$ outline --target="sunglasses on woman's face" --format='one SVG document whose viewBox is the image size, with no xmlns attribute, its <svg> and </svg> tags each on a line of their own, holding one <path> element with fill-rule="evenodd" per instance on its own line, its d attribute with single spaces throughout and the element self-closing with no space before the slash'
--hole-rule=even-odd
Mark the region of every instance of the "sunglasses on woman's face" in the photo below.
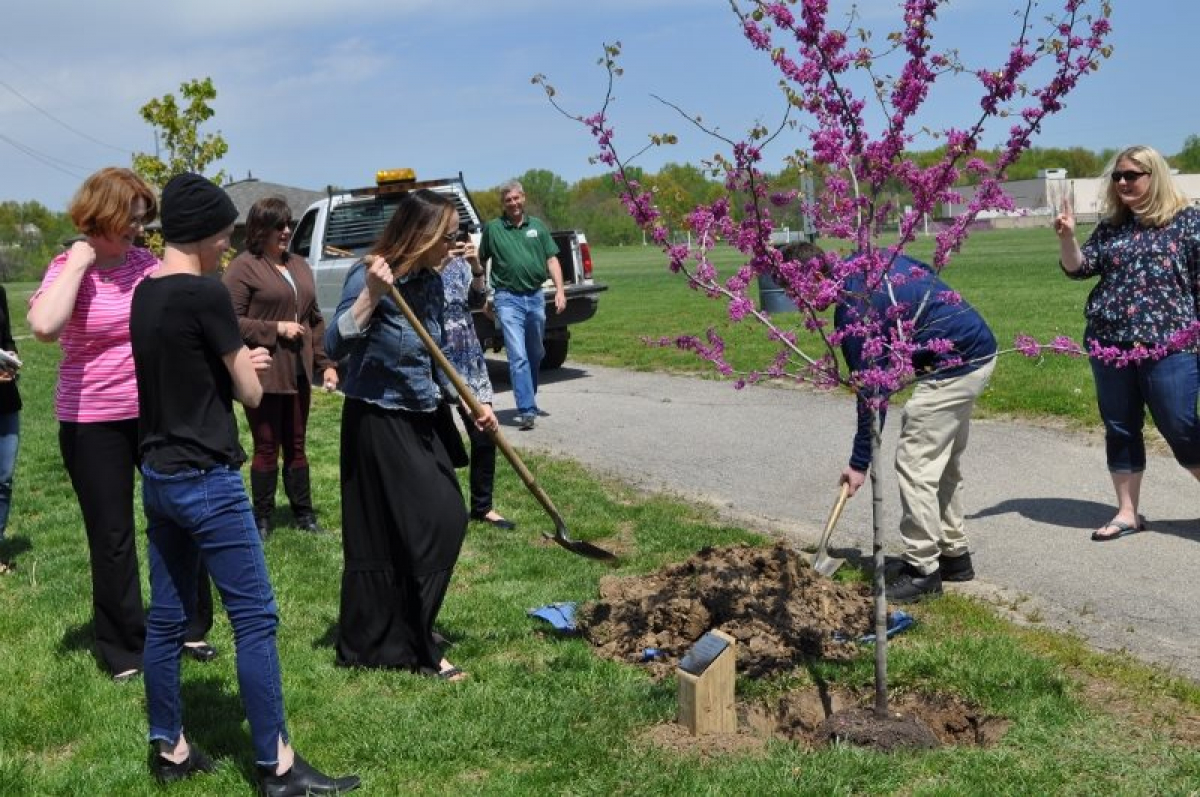
<svg viewBox="0 0 1200 797">
<path fill-rule="evenodd" d="M 1130 183 L 1134 182 L 1143 176 L 1150 174 L 1149 172 L 1127 170 L 1129 171 L 1115 171 L 1111 173 L 1111 179 L 1113 183 L 1119 183 L 1123 181 Z"/>
<path fill-rule="evenodd" d="M 278 222 L 274 227 L 274 230 L 282 232 L 292 226 L 290 221 L 289 221 Z"/>
</svg>

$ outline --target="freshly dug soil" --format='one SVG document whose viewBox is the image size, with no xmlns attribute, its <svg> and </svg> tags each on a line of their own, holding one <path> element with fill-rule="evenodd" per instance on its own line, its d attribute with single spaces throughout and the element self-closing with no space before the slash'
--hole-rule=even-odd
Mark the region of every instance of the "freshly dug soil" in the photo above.
<svg viewBox="0 0 1200 797">
<path fill-rule="evenodd" d="M 679 660 L 704 633 L 717 628 L 737 639 L 737 671 L 756 678 L 793 670 L 802 659 L 846 660 L 857 656 L 861 650 L 854 640 L 873 631 L 873 604 L 868 585 L 838 583 L 813 571 L 802 556 L 782 543 L 770 548 L 743 546 L 704 549 L 686 561 L 649 575 L 621 578 L 608 576 L 600 581 L 600 598 L 583 606 L 578 616 L 581 629 L 600 655 L 623 662 L 644 663 L 657 678 L 672 674 Z"/>
<path fill-rule="evenodd" d="M 782 543 L 770 548 L 742 546 L 703 549 L 686 561 L 641 577 L 605 577 L 600 584 L 600 598 L 581 607 L 577 625 L 601 656 L 642 666 L 657 679 L 672 675 L 679 661 L 703 634 L 717 628 L 737 639 L 736 664 L 739 674 L 760 678 L 790 672 L 810 659 L 848 660 L 864 652 L 855 640 L 873 631 L 873 603 L 868 586 L 838 583 L 813 571 L 803 556 Z M 810 747 L 842 742 L 884 751 L 936 747 L 940 745 L 992 745 L 1008 728 L 1006 719 L 988 716 L 954 696 L 907 694 L 891 702 L 891 715 L 881 718 L 873 713 L 871 695 L 813 687 L 788 692 L 771 704 L 738 704 L 739 732 L 693 736 L 682 726 L 674 723 L 649 729 L 648 739 L 657 746 L 716 755 L 758 748 L 769 738 L 785 738 Z"/>
</svg>

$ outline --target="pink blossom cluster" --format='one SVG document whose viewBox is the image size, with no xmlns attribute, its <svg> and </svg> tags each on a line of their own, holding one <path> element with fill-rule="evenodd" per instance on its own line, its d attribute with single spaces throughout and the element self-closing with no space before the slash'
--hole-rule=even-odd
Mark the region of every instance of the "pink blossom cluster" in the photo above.
<svg viewBox="0 0 1200 797">
<path fill-rule="evenodd" d="M 884 36 L 853 38 L 846 28 L 831 24 L 828 0 L 802 0 L 738 3 L 731 4 L 749 46 L 765 53 L 779 73 L 791 106 L 804 116 L 802 161 L 821 182 L 819 199 L 807 199 L 792 186 L 772 186 L 761 168 L 764 148 L 789 127 L 772 132 L 757 125 L 744 141 L 727 141 L 730 153 L 713 161 L 723 172 L 726 195 L 685 215 L 694 246 L 675 245 L 652 193 L 628 175 L 607 116 L 619 45 L 605 47 L 610 90 L 599 113 L 575 118 L 589 129 L 599 150 L 594 159 L 612 167 L 627 212 L 667 254 L 670 270 L 686 275 L 690 287 L 725 302 L 732 321 L 756 320 L 781 350 L 765 367 L 738 375 L 740 384 L 785 376 L 823 386 L 848 385 L 865 395 L 884 396 L 917 378 L 912 365 L 921 310 L 893 305 L 881 313 L 869 311 L 840 333 L 830 328 L 828 309 L 850 298 L 844 288 L 847 277 L 862 277 L 868 291 L 889 289 L 889 266 L 919 234 L 918 224 L 945 202 L 962 203 L 954 185 L 967 173 L 978 179 L 978 189 L 964 210 L 936 236 L 931 268 L 940 273 L 965 241 L 972 221 L 984 210 L 1011 210 L 1012 202 L 999 187 L 1009 168 L 1030 145 L 1046 117 L 1061 110 L 1065 96 L 1108 55 L 1108 0 L 1064 0 L 1044 30 L 1035 30 L 1034 0 L 1013 0 L 1023 6 L 1012 49 L 998 66 L 966 69 L 955 50 L 936 51 L 937 13 L 946 0 L 896 0 L 901 12 L 899 29 Z M 943 75 L 965 71 L 976 77 L 981 91 L 974 120 L 936 132 L 946 148 L 943 159 L 925 168 L 904 156 L 918 133 L 913 122 Z M 799 212 L 811 219 L 820 238 L 842 241 L 853 256 L 844 259 L 834 252 L 802 262 L 785 259 L 770 242 L 778 214 Z M 805 339 L 780 329 L 779 322 L 757 307 L 751 292 L 755 276 L 771 276 L 801 311 Z M 879 365 L 849 376 L 840 374 L 834 349 L 849 330 L 866 339 L 866 349 Z M 733 375 L 721 337 L 710 329 L 704 339 L 682 335 L 672 344 L 708 359 L 721 374 Z M 999 117 L 1011 120 L 1004 145 L 993 165 L 976 156 L 987 124 Z M 899 215 L 899 239 L 885 247 L 878 242 L 896 211 L 889 199 L 897 184 L 912 197 L 912 211 Z M 1080 347 L 1064 337 L 1045 344 L 1019 337 L 1015 348 L 1034 357 L 1046 352 L 1079 355 Z M 743 256 L 741 267 L 722 277 L 709 256 L 720 245 L 734 246 Z M 881 129 L 872 132 L 865 119 L 868 102 L 883 109 Z M 932 341 L 925 348 L 942 354 L 951 351 L 949 341 Z M 879 68 L 893 58 L 903 59 L 899 69 L 886 76 Z M 1112 357 L 1119 362 L 1138 356 L 1126 351 Z M 933 299 L 958 302 L 950 292 Z"/>
</svg>

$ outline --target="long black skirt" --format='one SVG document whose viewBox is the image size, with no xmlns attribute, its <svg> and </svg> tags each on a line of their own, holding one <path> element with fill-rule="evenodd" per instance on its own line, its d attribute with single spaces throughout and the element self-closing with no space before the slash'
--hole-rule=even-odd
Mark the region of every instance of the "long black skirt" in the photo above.
<svg viewBox="0 0 1200 797">
<path fill-rule="evenodd" d="M 441 606 L 466 533 L 467 513 L 450 454 L 438 433 L 435 414 L 388 410 L 349 397 L 344 404 L 341 431 L 342 522 L 344 563 L 336 654 L 338 665 L 401 668 L 414 671 L 437 670 L 443 654 L 433 638 L 433 625 Z"/>
</svg>

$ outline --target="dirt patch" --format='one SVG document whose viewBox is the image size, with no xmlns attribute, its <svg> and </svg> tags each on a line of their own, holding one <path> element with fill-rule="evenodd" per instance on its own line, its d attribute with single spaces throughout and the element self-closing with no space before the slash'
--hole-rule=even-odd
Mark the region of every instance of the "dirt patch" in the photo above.
<svg viewBox="0 0 1200 797">
<path fill-rule="evenodd" d="M 581 607 L 578 617 L 579 628 L 601 656 L 645 667 L 656 679 L 672 675 L 679 660 L 709 630 L 720 629 L 737 640 L 737 669 L 744 676 L 763 678 L 792 672 L 807 659 L 847 660 L 863 654 L 856 640 L 873 631 L 873 602 L 867 585 L 838 583 L 813 571 L 803 556 L 781 542 L 770 548 L 743 546 L 703 549 L 686 561 L 643 576 L 601 579 L 600 598 Z M 771 738 L 789 739 L 810 747 L 840 742 L 886 750 L 931 748 L 943 745 L 990 745 L 1007 731 L 1008 721 L 986 715 L 955 696 L 906 694 L 890 702 L 891 715 L 881 718 L 874 713 L 869 695 L 812 687 L 789 692 L 771 703 L 738 704 L 738 733 L 694 736 L 681 724 L 665 724 L 648 730 L 646 740 L 657 746 L 712 755 L 754 750 Z"/>
<path fill-rule="evenodd" d="M 600 598 L 581 607 L 579 627 L 601 656 L 624 662 L 645 663 L 651 673 L 659 678 L 671 675 L 680 659 L 706 631 L 718 628 L 738 640 L 738 671 L 754 678 L 791 671 L 804 658 L 846 660 L 857 656 L 861 648 L 853 641 L 873 630 L 873 602 L 867 585 L 837 583 L 812 571 L 801 555 L 781 543 L 771 548 L 740 546 L 703 549 L 686 561 L 640 577 L 606 577 L 599 582 Z"/>
</svg>

